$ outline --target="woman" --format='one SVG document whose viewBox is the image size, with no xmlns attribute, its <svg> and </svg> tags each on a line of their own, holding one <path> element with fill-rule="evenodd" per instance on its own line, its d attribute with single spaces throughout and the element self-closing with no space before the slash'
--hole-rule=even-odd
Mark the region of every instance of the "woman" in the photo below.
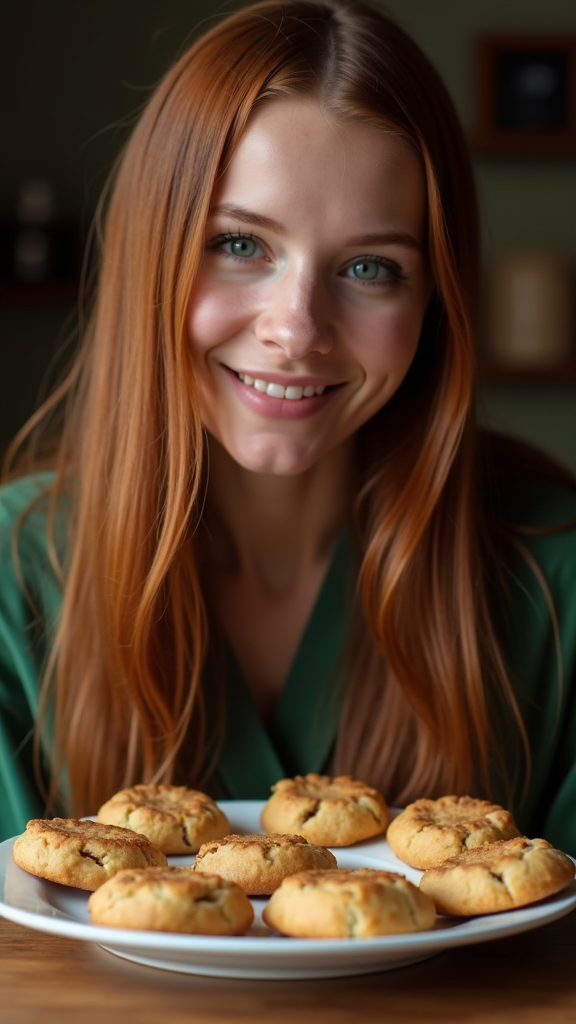
<svg viewBox="0 0 576 1024">
<path fill-rule="evenodd" d="M 576 569 L 574 531 L 553 529 L 576 516 L 576 494 L 561 481 L 535 485 L 531 478 L 555 473 L 529 455 L 497 450 L 479 435 L 474 416 L 474 320 L 478 267 L 477 221 L 472 177 L 463 135 L 441 81 L 412 41 L 380 12 L 336 0 L 268 0 L 233 15 L 198 41 L 167 75 L 145 110 L 120 162 L 106 218 L 97 296 L 78 359 L 66 383 L 37 417 L 46 437 L 51 414 L 65 404 L 65 418 L 49 471 L 13 481 L 3 490 L 1 632 L 2 775 L 8 799 L 1 825 L 8 836 L 47 806 L 91 814 L 117 788 L 142 780 L 186 782 L 222 796 L 264 798 L 281 775 L 326 770 L 350 772 L 379 786 L 391 803 L 450 792 L 490 794 L 512 803 L 523 828 L 576 853 L 575 703 Z"/>
</svg>

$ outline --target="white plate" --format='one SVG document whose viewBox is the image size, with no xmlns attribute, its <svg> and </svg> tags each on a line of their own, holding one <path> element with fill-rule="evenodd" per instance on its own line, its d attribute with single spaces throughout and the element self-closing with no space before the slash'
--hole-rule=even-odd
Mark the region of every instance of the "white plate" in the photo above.
<svg viewBox="0 0 576 1024">
<path fill-rule="evenodd" d="M 247 936 L 228 938 L 139 931 L 98 926 L 90 923 L 87 907 L 89 893 L 40 879 L 18 868 L 12 860 L 12 839 L 0 844 L 0 915 L 24 926 L 65 937 L 98 943 L 114 954 L 145 965 L 186 973 L 245 979 L 307 979 L 373 973 L 413 963 L 453 947 L 481 942 L 530 930 L 563 916 L 576 906 L 576 882 L 557 895 L 529 907 L 505 913 L 465 919 L 438 917 L 435 929 L 429 932 L 364 939 L 302 940 L 277 936 L 262 923 L 261 914 L 266 899 L 254 899 L 255 922 Z M 374 840 L 334 851 L 340 867 L 355 868 L 364 866 L 398 871 L 417 883 L 422 874 L 397 860 L 385 840 Z M 220 805 L 229 818 L 232 832 L 251 833 L 261 831 L 258 817 L 263 803 L 256 801 L 220 801 Z M 185 865 L 193 863 L 194 857 L 172 857 L 170 863 Z"/>
</svg>

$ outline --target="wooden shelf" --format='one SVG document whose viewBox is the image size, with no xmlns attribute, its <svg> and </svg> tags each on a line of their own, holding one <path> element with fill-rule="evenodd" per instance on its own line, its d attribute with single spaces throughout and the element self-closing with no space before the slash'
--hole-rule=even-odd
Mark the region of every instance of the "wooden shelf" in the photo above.
<svg viewBox="0 0 576 1024">
<path fill-rule="evenodd" d="M 489 383 L 541 385 L 551 384 L 572 385 L 576 384 L 576 358 L 563 365 L 553 366 L 544 366 L 508 364 L 491 362 L 480 363 L 479 375 L 481 383 Z"/>
<path fill-rule="evenodd" d="M 514 158 L 543 160 L 553 158 L 565 158 L 573 160 L 576 156 L 576 141 L 573 137 L 567 138 L 561 137 L 556 139 L 540 133 L 532 135 L 518 135 L 511 132 L 498 135 L 487 136 L 477 133 L 469 136 L 468 143 L 471 154 L 475 158 Z"/>
<path fill-rule="evenodd" d="M 0 306 L 16 306 L 20 307 L 31 306 L 72 306 L 77 302 L 79 288 L 74 282 L 50 283 L 34 285 L 5 284 L 0 286 Z"/>
</svg>

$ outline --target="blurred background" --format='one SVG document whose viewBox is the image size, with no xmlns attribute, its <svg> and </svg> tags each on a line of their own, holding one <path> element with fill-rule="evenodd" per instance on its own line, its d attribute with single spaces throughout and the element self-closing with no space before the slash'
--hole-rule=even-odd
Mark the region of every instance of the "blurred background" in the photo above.
<svg viewBox="0 0 576 1024">
<path fill-rule="evenodd" d="M 576 329 L 574 275 L 576 257 L 576 2 L 570 0 L 389 0 L 384 6 L 415 38 L 439 70 L 452 95 L 471 142 L 481 206 L 485 276 L 482 311 L 480 412 L 485 423 L 535 442 L 576 472 Z M 20 0 L 1 5 L 0 27 L 0 454 L 69 361 L 78 332 L 77 284 L 82 253 L 101 190 L 136 117 L 160 76 L 194 36 L 231 8 L 204 0 Z"/>
</svg>

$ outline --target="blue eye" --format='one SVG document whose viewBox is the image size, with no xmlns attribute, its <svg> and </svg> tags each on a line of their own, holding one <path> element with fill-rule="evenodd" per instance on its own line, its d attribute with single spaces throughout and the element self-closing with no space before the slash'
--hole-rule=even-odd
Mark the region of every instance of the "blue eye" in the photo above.
<svg viewBox="0 0 576 1024">
<path fill-rule="evenodd" d="M 255 241 L 251 237 L 243 236 L 231 239 L 227 242 L 231 254 L 238 257 L 249 258 L 257 252 L 258 247 Z"/>
<path fill-rule="evenodd" d="M 345 269 L 344 274 L 347 277 L 360 282 L 371 283 L 385 283 L 391 281 L 398 280 L 403 277 L 399 267 L 394 263 L 384 258 L 374 257 L 364 257 L 351 264 Z"/>
<path fill-rule="evenodd" d="M 260 257 L 264 255 L 263 251 L 258 241 L 249 234 L 245 234 L 238 232 L 233 233 L 225 233 L 207 243 L 207 247 L 212 250 L 219 250 L 222 255 L 226 257 L 248 262 L 254 257 Z"/>
<path fill-rule="evenodd" d="M 357 263 L 351 267 L 352 275 L 360 280 L 376 280 L 379 274 L 381 268 L 379 264 L 374 261 L 365 260 Z"/>
</svg>

